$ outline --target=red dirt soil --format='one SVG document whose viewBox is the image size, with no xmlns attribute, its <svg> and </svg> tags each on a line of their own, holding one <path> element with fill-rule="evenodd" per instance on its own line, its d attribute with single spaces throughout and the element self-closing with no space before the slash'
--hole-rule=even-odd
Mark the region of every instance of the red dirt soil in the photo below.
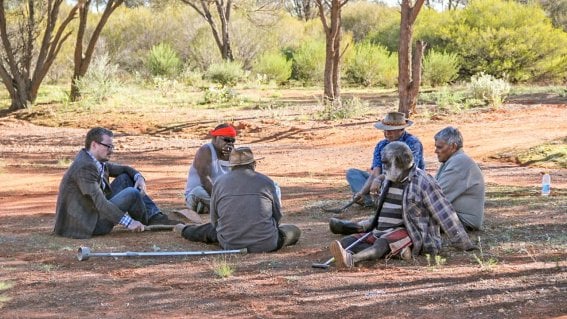
<svg viewBox="0 0 567 319">
<path fill-rule="evenodd" d="M 499 110 L 471 112 L 434 120 L 417 117 L 408 131 L 419 137 L 424 145 L 427 172 L 434 173 L 438 165 L 433 149 L 433 134 L 447 125 L 457 125 L 464 135 L 466 152 L 479 162 L 489 186 L 485 230 L 472 235 L 488 240 L 485 252 L 499 258 L 493 267 L 481 267 L 471 254 L 448 249 L 444 255 L 447 264 L 434 266 L 422 256 L 412 263 L 396 260 L 367 263 L 348 271 L 311 269 L 312 262 L 323 262 L 329 258 L 328 244 L 340 236 L 329 233 L 327 223 L 331 214 L 321 212 L 320 207 L 339 207 L 351 197 L 343 174 L 348 167 L 364 168 L 369 166 L 374 145 L 383 136 L 372 125 L 384 110 L 376 110 L 376 118 L 354 119 L 337 122 L 318 122 L 248 117 L 243 110 L 234 122 L 241 129 L 237 144 L 251 146 L 257 156 L 265 156 L 256 168 L 282 185 L 284 222 L 298 225 L 304 231 L 299 244 L 276 253 L 218 257 L 96 258 L 80 262 L 73 256 L 78 246 L 89 246 L 94 252 L 216 250 L 216 246 L 188 242 L 171 232 L 133 233 L 117 230 L 106 236 L 83 240 L 75 240 L 53 236 L 54 211 L 59 181 L 69 163 L 83 143 L 85 129 L 41 127 L 9 117 L 0 118 L 0 318 L 186 318 L 191 317 L 284 318 L 546 318 L 567 315 L 566 249 L 565 245 L 567 170 L 551 169 L 553 193 L 548 202 L 534 208 L 529 203 L 529 197 L 537 198 L 542 169 L 497 160 L 498 154 L 520 150 L 567 136 L 567 108 L 565 104 L 537 104 L 533 105 L 509 105 Z M 184 208 L 182 196 L 188 167 L 198 146 L 206 142 L 206 133 L 213 126 L 188 122 L 184 128 L 153 134 L 132 133 L 128 128 L 117 129 L 115 161 L 131 165 L 143 172 L 147 180 L 149 193 L 165 211 Z M 553 232 L 560 235 L 559 244 L 544 248 L 530 244 L 530 235 L 516 237 L 522 227 L 541 235 Z M 501 206 L 490 198 L 497 190 L 515 187 L 523 188 L 510 196 L 521 196 L 526 202 Z M 359 219 L 370 215 L 373 211 L 353 206 L 341 217 Z M 219 278 L 213 271 L 222 262 L 228 262 L 235 271 L 229 278 Z"/>
</svg>

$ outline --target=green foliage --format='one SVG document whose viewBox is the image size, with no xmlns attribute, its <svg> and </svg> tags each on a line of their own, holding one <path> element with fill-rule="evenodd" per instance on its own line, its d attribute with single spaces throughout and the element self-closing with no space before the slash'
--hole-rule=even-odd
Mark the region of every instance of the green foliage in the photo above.
<svg viewBox="0 0 567 319">
<path fill-rule="evenodd" d="M 554 29 L 542 9 L 534 5 L 523 5 L 512 1 L 492 0 L 479 0 L 471 2 L 465 9 L 456 12 L 455 23 L 447 27 L 448 49 L 461 57 L 461 63 L 463 74 L 470 75 L 482 72 L 494 75 L 507 75 L 510 81 L 514 82 L 525 81 L 536 78 L 554 80 L 559 80 L 567 78 L 567 33 L 561 30 Z"/>
<path fill-rule="evenodd" d="M 361 101 L 358 97 L 354 97 L 350 99 L 345 99 L 340 103 L 329 103 L 323 104 L 323 110 L 322 110 L 316 114 L 316 117 L 323 120 L 329 120 L 346 119 L 365 114 L 369 108 L 367 102 Z"/>
<path fill-rule="evenodd" d="M 355 44 L 354 56 L 347 61 L 346 72 L 347 79 L 353 83 L 366 86 L 370 86 L 381 85 L 387 87 L 392 87 L 396 84 L 398 75 L 397 54 L 392 54 L 384 47 L 380 45 L 375 45 L 367 42 Z"/>
<path fill-rule="evenodd" d="M 292 61 L 290 60 L 288 61 L 285 56 L 281 53 L 266 53 L 259 58 L 253 66 L 253 71 L 258 74 L 262 75 L 266 75 L 267 80 L 273 80 L 280 84 L 285 82 L 291 77 L 292 69 Z"/>
<path fill-rule="evenodd" d="M 180 59 L 178 55 L 170 45 L 166 43 L 160 43 L 160 44 L 153 46 L 150 51 L 147 60 L 147 64 L 150 74 L 153 76 L 165 77 L 170 78 L 174 76 L 178 75 L 181 70 L 182 64 Z"/>
<path fill-rule="evenodd" d="M 510 90 L 510 86 L 506 80 L 498 79 L 490 75 L 482 73 L 480 73 L 471 77 L 471 80 L 468 86 L 468 90 L 473 98 L 482 100 L 494 108 L 497 108 L 501 106 Z"/>
<path fill-rule="evenodd" d="M 215 87 L 210 87 L 205 89 L 203 101 L 204 104 L 225 104 L 233 101 L 237 98 L 237 94 L 232 88 L 228 87 L 217 88 Z"/>
<path fill-rule="evenodd" d="M 397 9 L 389 7 L 381 3 L 361 1 L 357 1 L 345 6 L 342 13 L 342 25 L 345 31 L 352 33 L 355 42 L 361 42 L 366 39 L 371 34 L 377 34 L 382 32 L 387 28 L 391 27 L 395 23 L 399 23 L 400 15 Z"/>
<path fill-rule="evenodd" d="M 428 267 L 433 268 L 439 268 L 446 264 L 447 260 L 440 255 L 435 255 L 432 259 L 432 257 L 430 254 L 426 254 L 425 256 L 428 264 Z"/>
<path fill-rule="evenodd" d="M 498 260 L 492 257 L 487 258 L 484 254 L 481 242 L 480 235 L 478 238 L 479 257 L 476 253 L 472 253 L 475 260 L 479 265 L 480 266 L 482 271 L 491 271 L 493 266 L 497 265 L 498 264 Z"/>
<path fill-rule="evenodd" d="M 226 62 L 216 63 L 211 65 L 205 74 L 205 78 L 209 79 L 215 83 L 219 83 L 223 86 L 234 86 L 239 81 L 243 79 L 244 73 L 242 69 L 242 65 L 238 62 L 224 61 Z"/>
<path fill-rule="evenodd" d="M 226 278 L 231 277 L 235 270 L 233 266 L 229 264 L 227 260 L 223 258 L 223 259 L 219 258 L 213 262 L 213 270 L 214 274 L 221 278 Z"/>
<path fill-rule="evenodd" d="M 457 78 L 459 69 L 459 60 L 456 54 L 448 53 L 441 53 L 434 50 L 430 50 L 424 59 L 423 70 L 423 76 L 424 82 L 434 87 L 447 84 L 451 82 Z"/>
<path fill-rule="evenodd" d="M 318 41 L 314 41 L 304 42 L 293 54 L 293 68 L 292 77 L 297 80 L 301 81 L 305 84 L 309 84 L 315 82 L 322 82 L 324 74 L 325 52 L 325 42 L 320 40 Z"/>
<path fill-rule="evenodd" d="M 111 64 L 108 55 L 103 55 L 94 58 L 85 76 L 77 80 L 76 84 L 84 102 L 90 102 L 99 103 L 107 99 L 115 93 L 120 83 L 117 81 L 118 65 L 114 64 Z"/>
</svg>

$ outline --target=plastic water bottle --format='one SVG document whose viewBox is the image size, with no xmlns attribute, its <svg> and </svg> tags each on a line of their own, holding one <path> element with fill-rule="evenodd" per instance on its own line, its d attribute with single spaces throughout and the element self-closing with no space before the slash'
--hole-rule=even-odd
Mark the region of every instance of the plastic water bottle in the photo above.
<svg viewBox="0 0 567 319">
<path fill-rule="evenodd" d="M 542 178 L 542 183 L 541 194 L 542 196 L 546 196 L 550 195 L 551 189 L 551 179 L 549 174 L 545 173 Z"/>
</svg>

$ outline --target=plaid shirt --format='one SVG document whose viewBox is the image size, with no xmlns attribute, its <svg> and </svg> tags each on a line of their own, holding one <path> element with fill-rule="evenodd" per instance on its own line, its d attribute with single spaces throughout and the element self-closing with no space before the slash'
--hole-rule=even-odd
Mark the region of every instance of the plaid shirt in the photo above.
<svg viewBox="0 0 567 319">
<path fill-rule="evenodd" d="M 409 177 L 409 182 L 404 189 L 403 200 L 403 215 L 404 223 L 406 227 L 413 244 L 412 254 L 416 255 L 423 253 L 428 253 L 434 255 L 438 254 L 442 247 L 441 228 L 446 233 L 452 245 L 462 250 L 468 250 L 475 247 L 469 238 L 450 203 L 445 197 L 440 187 L 434 179 L 422 170 L 414 167 L 410 172 Z"/>
</svg>

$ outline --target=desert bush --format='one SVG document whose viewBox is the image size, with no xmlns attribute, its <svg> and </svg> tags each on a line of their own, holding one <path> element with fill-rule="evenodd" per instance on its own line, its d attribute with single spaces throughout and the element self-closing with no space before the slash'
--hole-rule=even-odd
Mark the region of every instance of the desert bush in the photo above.
<svg viewBox="0 0 567 319">
<path fill-rule="evenodd" d="M 369 41 L 355 45 L 353 57 L 346 62 L 346 79 L 353 83 L 366 86 L 374 86 L 379 84 L 388 87 L 394 86 L 397 80 L 397 55 L 389 52 L 384 46 L 371 44 Z"/>
<path fill-rule="evenodd" d="M 323 109 L 315 114 L 317 119 L 328 120 L 346 119 L 365 114 L 369 110 L 368 102 L 363 101 L 356 97 L 347 99 L 343 99 L 341 103 L 336 102 L 330 103 L 320 103 L 323 105 Z"/>
<path fill-rule="evenodd" d="M 277 53 L 268 53 L 264 54 L 255 62 L 253 66 L 253 70 L 256 74 L 261 75 L 265 75 L 267 81 L 273 80 L 280 84 L 285 82 L 291 77 L 292 69 L 292 61 L 288 61 L 284 55 L 276 52 Z"/>
<path fill-rule="evenodd" d="M 205 74 L 205 78 L 210 80 L 223 86 L 234 86 L 239 81 L 243 79 L 244 73 L 242 69 L 242 65 L 238 62 L 224 62 L 220 63 L 216 63 L 211 65 Z"/>
<path fill-rule="evenodd" d="M 103 101 L 114 94 L 119 85 L 118 81 L 116 79 L 118 69 L 118 65 L 112 64 L 107 53 L 94 58 L 86 74 L 81 78 L 76 83 L 83 100 L 96 103 L 99 103 Z"/>
<path fill-rule="evenodd" d="M 457 78 L 459 69 L 459 60 L 456 54 L 448 53 L 441 53 L 434 50 L 430 50 L 424 59 L 423 70 L 423 76 L 424 82 L 434 87 L 447 84 L 451 82 Z"/>
<path fill-rule="evenodd" d="M 510 90 L 510 86 L 508 82 L 502 79 L 498 79 L 488 74 L 484 74 L 482 72 L 473 76 L 468 86 L 468 90 L 473 98 L 483 100 L 494 108 L 501 106 Z"/>
<path fill-rule="evenodd" d="M 182 63 L 177 54 L 170 45 L 165 43 L 162 43 L 152 47 L 148 55 L 147 60 L 147 64 L 149 71 L 152 76 L 165 77 L 172 77 L 178 74 L 181 70 Z"/>
<path fill-rule="evenodd" d="M 193 69 L 189 66 L 188 65 L 180 75 L 179 78 L 182 83 L 187 86 L 198 88 L 204 87 L 206 83 L 207 82 L 203 80 L 203 74 L 199 71 L 195 69 Z"/>
<path fill-rule="evenodd" d="M 358 1 L 345 6 L 342 13 L 342 25 L 345 31 L 352 33 L 355 42 L 361 42 L 367 39 L 368 35 L 372 33 L 380 33 L 385 27 L 389 27 L 394 21 L 399 23 L 399 12 L 394 8 L 388 7 L 382 3 Z"/>
<path fill-rule="evenodd" d="M 293 66 L 292 77 L 297 80 L 301 81 L 305 84 L 310 84 L 314 82 L 319 82 L 323 81 L 325 57 L 325 41 L 310 41 L 308 42 L 304 42 L 293 54 Z"/>
<path fill-rule="evenodd" d="M 203 104 L 225 104 L 237 100 L 238 96 L 235 91 L 231 88 L 226 86 L 219 88 L 212 86 L 205 89 L 203 99 Z"/>
<path fill-rule="evenodd" d="M 459 55 L 461 59 L 462 74 L 466 76 L 482 72 L 495 75 L 502 74 L 507 74 L 509 81 L 514 82 L 528 81 L 533 79 L 562 80 L 567 76 L 567 34 L 562 30 L 554 29 L 549 19 L 538 5 L 524 5 L 513 1 L 491 0 L 479 0 L 470 3 L 463 9 L 456 12 L 455 23 L 448 25 L 446 31 L 446 38 L 449 42 L 448 50 Z"/>
</svg>

